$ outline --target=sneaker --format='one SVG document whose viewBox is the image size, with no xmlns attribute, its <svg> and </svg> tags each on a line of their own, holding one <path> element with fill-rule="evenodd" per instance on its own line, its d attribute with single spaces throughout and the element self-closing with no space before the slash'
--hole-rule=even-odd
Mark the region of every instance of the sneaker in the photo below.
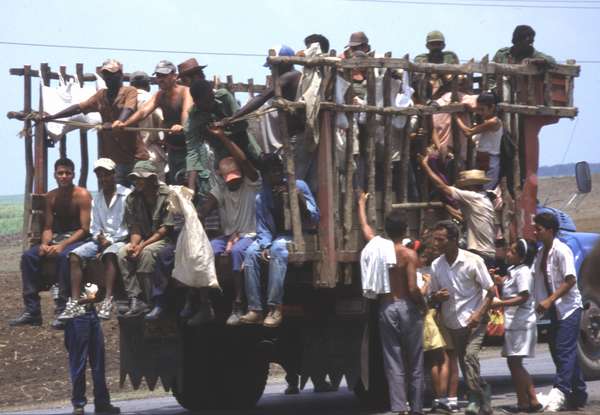
<svg viewBox="0 0 600 415">
<path fill-rule="evenodd" d="M 113 306 L 113 298 L 112 296 L 109 298 L 105 298 L 100 304 L 99 310 L 98 313 L 98 317 L 101 319 L 108 320 L 110 319 Z"/>
<path fill-rule="evenodd" d="M 232 308 L 232 312 L 226 322 L 226 325 L 231 326 L 237 326 L 241 324 L 240 318 L 241 318 L 243 314 L 242 309 L 242 304 L 237 302 L 234 302 Z"/>
<path fill-rule="evenodd" d="M 74 415 L 83 415 L 85 414 L 84 407 L 74 407 L 72 413 Z"/>
<path fill-rule="evenodd" d="M 279 327 L 282 321 L 283 315 L 282 317 L 281 307 L 276 307 L 276 308 L 269 312 L 269 313 L 262 324 L 266 327 L 273 328 Z"/>
<path fill-rule="evenodd" d="M 447 402 L 441 401 L 439 401 L 433 405 L 432 406 L 432 412 L 438 412 L 450 414 L 451 413 L 457 413 L 458 411 L 458 405 L 454 403 Z"/>
<path fill-rule="evenodd" d="M 41 314 L 33 314 L 25 310 L 21 315 L 9 321 L 9 326 L 13 327 L 17 326 L 26 325 L 37 326 L 41 326 L 42 320 Z"/>
<path fill-rule="evenodd" d="M 513 405 L 506 405 L 500 407 L 500 411 L 507 414 L 513 414 L 524 413 L 528 412 L 528 408 L 521 408 L 517 406 Z"/>
<path fill-rule="evenodd" d="M 450 401 L 447 405 L 451 413 L 457 413 L 459 412 L 459 408 L 457 403 L 451 402 Z"/>
<path fill-rule="evenodd" d="M 154 321 L 158 320 L 162 316 L 163 310 L 163 308 L 159 305 L 155 305 L 154 308 L 143 318 L 147 321 Z"/>
<path fill-rule="evenodd" d="M 85 309 L 82 305 L 78 304 L 77 300 L 69 298 L 65 308 L 63 312 L 58 315 L 57 320 L 64 322 L 65 321 L 81 316 L 85 314 Z"/>
<path fill-rule="evenodd" d="M 545 411 L 552 412 L 557 412 L 563 410 L 565 407 L 565 396 L 563 392 L 556 388 L 553 388 L 547 396 L 545 407 Z"/>
<path fill-rule="evenodd" d="M 96 405 L 94 413 L 98 415 L 107 414 L 120 414 L 121 412 L 119 407 L 113 406 L 113 405 L 109 403 L 109 404 L 100 405 Z"/>
<path fill-rule="evenodd" d="M 249 310 L 246 314 L 240 317 L 240 322 L 243 324 L 261 324 L 263 323 L 263 319 L 262 312 L 260 311 L 253 310 Z"/>
<path fill-rule="evenodd" d="M 531 406 L 525 411 L 528 413 L 539 413 L 543 412 L 544 407 L 543 406 L 541 403 L 536 404 L 538 405 Z"/>
<path fill-rule="evenodd" d="M 214 320 L 215 316 L 214 310 L 210 302 L 205 302 L 200 305 L 199 311 L 190 318 L 187 322 L 187 326 L 198 326 L 210 322 Z"/>
<path fill-rule="evenodd" d="M 149 311 L 149 307 L 146 303 L 139 299 L 134 297 L 135 298 L 131 298 L 131 305 L 129 311 L 122 316 L 125 318 L 138 317 L 145 314 Z"/>
</svg>

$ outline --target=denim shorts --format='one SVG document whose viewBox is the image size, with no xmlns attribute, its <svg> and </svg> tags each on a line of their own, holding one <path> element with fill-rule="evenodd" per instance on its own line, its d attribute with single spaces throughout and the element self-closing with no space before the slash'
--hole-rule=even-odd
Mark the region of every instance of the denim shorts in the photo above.
<svg viewBox="0 0 600 415">
<path fill-rule="evenodd" d="M 96 240 L 92 240 L 83 244 L 71 252 L 71 255 L 76 255 L 82 259 L 87 260 L 94 259 L 100 251 L 100 244 Z M 102 253 L 100 257 L 101 258 L 108 254 L 112 254 L 117 255 L 118 251 L 125 245 L 125 242 L 115 242 L 107 247 Z"/>
</svg>

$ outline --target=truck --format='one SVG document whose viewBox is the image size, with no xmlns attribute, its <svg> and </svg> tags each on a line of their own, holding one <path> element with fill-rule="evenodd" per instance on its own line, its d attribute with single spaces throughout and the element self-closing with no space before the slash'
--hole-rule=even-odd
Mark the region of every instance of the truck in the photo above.
<svg viewBox="0 0 600 415">
<path fill-rule="evenodd" d="M 289 247 L 289 265 L 285 283 L 284 323 L 277 329 L 254 326 L 229 327 L 224 324 L 231 308 L 231 277 L 226 271 L 228 258 L 217 257 L 217 269 L 223 293 L 212 297 L 216 313 L 216 322 L 199 327 L 189 327 L 175 317 L 184 299 L 176 290 L 172 293 L 170 316 L 153 323 L 138 319 L 119 320 L 121 384 L 129 378 L 135 389 L 144 381 L 153 390 L 159 381 L 184 408 L 194 411 L 253 407 L 265 389 L 271 361 L 280 363 L 287 372 L 300 375 L 301 387 L 310 379 L 322 379 L 327 375 L 336 388 L 344 380 L 360 399 L 372 403 L 385 402 L 387 392 L 377 325 L 377 301 L 367 300 L 362 294 L 359 260 L 363 241 L 358 224 L 353 182 L 356 166 L 352 145 L 347 144 L 363 135 L 367 192 L 373 195 L 366 210 L 370 223 L 382 234 L 383 217 L 393 209 L 401 209 L 408 215 L 409 234 L 416 237 L 438 220 L 448 217 L 443 204 L 432 196 L 427 180 L 417 180 L 418 197 L 410 196 L 410 173 L 420 174 L 412 165 L 414 145 L 424 147 L 432 141 L 430 128 L 416 145 L 409 135 L 407 116 L 431 124 L 433 115 L 462 113 L 467 110 L 457 99 L 464 94 L 476 94 L 494 87 L 500 98 L 498 106 L 511 139 L 514 155 L 500 187 L 508 209 L 503 226 L 507 241 L 518 236 L 533 238 L 532 219 L 536 212 L 539 131 L 543 126 L 578 115 L 573 102 L 574 80 L 581 70 L 572 60 L 563 65 L 503 64 L 492 62 L 487 58 L 462 64 L 413 63 L 409 58 L 375 57 L 337 58 L 334 50 L 329 56 L 307 57 L 268 57 L 271 73 L 264 85 L 234 82 L 231 76 L 222 85 L 234 93 L 258 94 L 270 83 L 276 92 L 269 109 L 277 112 L 289 194 L 295 194 L 295 169 L 292 146 L 287 134 L 286 112 L 318 114 L 308 122 L 319 138 L 314 155 L 318 173 L 317 202 L 322 215 L 317 233 L 303 233 L 297 199 L 288 197 L 284 212 L 286 225 L 294 237 Z M 28 66 L 10 69 L 10 74 L 24 77 L 24 110 L 10 115 L 24 120 L 25 159 L 27 167 L 23 238 L 27 246 L 39 239 L 47 181 L 48 145 L 44 124 L 31 122 L 31 79 L 39 76 L 46 86 L 52 79 L 69 78 L 65 67 L 54 73 L 43 63 L 37 71 Z M 600 285 L 594 277 L 600 248 L 591 248 L 598 235 L 584 235 L 561 223 L 561 235 L 573 249 L 582 274 L 579 283 L 587 303 L 578 350 L 587 376 L 600 375 Z M 393 104 L 392 85 L 401 77 L 425 80 L 442 79 L 452 102 L 442 105 L 427 101 L 402 107 Z M 320 80 L 317 103 L 284 99 L 280 79 L 282 66 L 291 64 L 319 72 Z M 461 138 L 456 125 L 451 123 L 456 171 L 474 167 L 473 142 Z M 352 100 L 353 84 L 345 96 L 336 99 L 337 80 L 351 80 L 355 71 L 363 72 L 366 103 L 358 104 Z M 366 120 L 356 131 L 352 126 L 343 131 L 347 143 L 339 151 L 339 117 L 346 118 L 350 127 L 359 113 Z M 88 168 L 87 133 L 81 129 L 82 172 L 79 184 L 85 186 Z M 100 264 L 91 264 L 85 275 L 102 286 Z M 95 81 L 97 75 L 84 73 L 82 64 L 77 64 L 77 79 L 82 83 Z M 59 154 L 67 155 L 66 139 L 60 140 Z M 47 275 L 47 288 L 55 279 Z M 404 118 L 403 127 L 393 121 Z"/>
</svg>

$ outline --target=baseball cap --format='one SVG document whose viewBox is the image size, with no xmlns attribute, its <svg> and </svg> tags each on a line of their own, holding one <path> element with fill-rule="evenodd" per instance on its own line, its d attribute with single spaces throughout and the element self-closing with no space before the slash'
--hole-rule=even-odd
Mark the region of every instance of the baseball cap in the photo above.
<svg viewBox="0 0 600 415">
<path fill-rule="evenodd" d="M 239 167 L 234 158 L 230 156 L 224 158 L 219 161 L 219 172 L 226 184 L 233 180 L 238 179 L 242 177 Z"/>
<path fill-rule="evenodd" d="M 130 74 L 130 82 L 136 82 L 150 81 L 150 77 L 146 72 L 142 71 L 134 71 L 134 72 Z"/>
<path fill-rule="evenodd" d="M 355 32 L 351 34 L 349 41 L 346 47 L 350 47 L 357 46 L 364 44 L 368 44 L 369 40 L 365 33 L 361 31 L 357 32 Z"/>
<path fill-rule="evenodd" d="M 97 169 L 101 168 L 104 169 L 108 171 L 114 171 L 116 167 L 116 165 L 114 161 L 109 158 L 100 158 L 94 162 L 94 173 Z"/>
<path fill-rule="evenodd" d="M 107 71 L 113 73 L 120 71 L 122 71 L 123 67 L 121 63 L 114 59 L 106 59 L 102 64 L 101 68 L 101 72 L 103 71 Z"/>
<path fill-rule="evenodd" d="M 200 65 L 196 59 L 195 58 L 191 58 L 181 63 L 177 66 L 179 77 L 195 70 L 199 69 L 203 69 L 208 65 Z"/>
<path fill-rule="evenodd" d="M 153 176 L 158 177 L 158 171 L 154 163 L 148 160 L 143 160 L 135 163 L 134 167 L 132 171 L 128 176 L 129 179 L 132 180 L 136 178 L 147 178 Z"/>
<path fill-rule="evenodd" d="M 290 47 L 286 45 L 277 45 L 270 48 L 277 52 L 276 56 L 294 56 L 295 54 L 294 50 Z M 270 67 L 270 64 L 267 62 L 265 62 L 264 67 Z"/>
<path fill-rule="evenodd" d="M 161 60 L 156 66 L 155 68 L 154 75 L 158 74 L 162 74 L 167 75 L 176 72 L 176 68 L 174 64 L 171 62 L 167 60 Z"/>
<path fill-rule="evenodd" d="M 435 42 L 445 42 L 445 40 L 444 35 L 439 31 L 435 30 L 428 33 L 426 39 L 426 43 Z"/>
</svg>

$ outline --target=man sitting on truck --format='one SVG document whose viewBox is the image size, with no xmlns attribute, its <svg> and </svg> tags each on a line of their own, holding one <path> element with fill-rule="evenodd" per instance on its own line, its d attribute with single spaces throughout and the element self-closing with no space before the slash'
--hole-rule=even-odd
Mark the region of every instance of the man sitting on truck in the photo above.
<svg viewBox="0 0 600 415">
<path fill-rule="evenodd" d="M 168 197 L 170 193 L 168 186 L 158 181 L 158 172 L 156 166 L 148 161 L 137 162 L 129 177 L 134 183 L 135 189 L 126 199 L 124 216 L 129 232 L 130 237 L 129 242 L 118 251 L 118 263 L 130 304 L 129 310 L 122 316 L 127 317 L 137 317 L 149 311 L 146 301 L 150 300 L 157 253 L 168 243 L 174 223 L 173 215 L 168 211 Z M 144 296 L 142 289 L 142 285 L 144 289 Z"/>
<path fill-rule="evenodd" d="M 205 203 L 200 208 L 201 217 L 218 206 L 223 234 L 211 240 L 211 244 L 215 255 L 231 255 L 234 291 L 234 300 L 231 314 L 226 323 L 230 325 L 239 325 L 242 314 L 242 298 L 243 290 L 242 267 L 246 250 L 253 241 L 256 235 L 256 198 L 261 186 L 261 180 L 258 172 L 240 148 L 229 139 L 222 128 L 216 127 L 209 130 L 223 144 L 233 156 L 220 159 L 218 169 L 219 177 L 207 196 Z"/>
<path fill-rule="evenodd" d="M 487 192 L 482 187 L 490 181 L 482 170 L 468 170 L 461 172 L 456 183 L 457 187 L 448 185 L 437 175 L 433 171 L 428 162 L 428 154 L 424 157 L 420 157 L 420 165 L 435 186 L 448 197 L 458 202 L 467 228 L 467 249 L 481 256 L 488 267 L 495 267 L 496 263 L 495 256 L 496 251 L 495 244 L 495 213 L 493 204 Z"/>
<path fill-rule="evenodd" d="M 170 129 L 165 139 L 167 147 L 169 171 L 167 177 L 167 181 L 170 185 L 176 182 L 176 174 L 180 171 L 185 171 L 186 147 L 184 133 L 184 128 L 192 102 L 188 86 L 178 85 L 175 65 L 168 60 L 162 60 L 156 65 L 154 73 L 159 89 L 150 99 L 129 118 L 125 121 L 119 120 L 112 124 L 114 129 L 132 126 L 151 115 L 158 107 L 163 111 L 163 126 Z"/>
<path fill-rule="evenodd" d="M 57 318 L 62 321 L 85 315 L 86 311 L 85 307 L 78 302 L 81 293 L 82 283 L 82 272 L 86 261 L 93 260 L 98 256 L 104 266 L 105 297 L 100 306 L 98 317 L 102 319 L 110 319 L 113 303 L 113 287 L 118 273 L 117 254 L 120 248 L 125 245 L 128 233 L 124 219 L 125 201 L 131 190 L 126 187 L 116 183 L 116 164 L 108 158 L 100 158 L 94 164 L 94 169 L 100 185 L 100 190 L 94 197 L 92 203 L 92 210 L 91 233 L 93 239 L 73 250 L 69 256 L 71 285 L 71 295 L 64 312 Z"/>
<path fill-rule="evenodd" d="M 102 77 L 106 84 L 106 89 L 101 89 L 86 101 L 71 106 L 55 114 L 44 116 L 41 121 L 48 121 L 82 113 L 99 112 L 105 125 L 102 131 L 102 137 L 100 141 L 99 156 L 109 158 L 116 163 L 116 177 L 117 183 L 126 186 L 130 185 L 127 178 L 135 162 L 139 160 L 147 160 L 149 156 L 141 136 L 134 131 L 112 130 L 111 127 L 114 122 L 120 123 L 128 119 L 136 111 L 138 94 L 136 88 L 123 85 L 123 69 L 122 64 L 112 58 L 104 62 L 100 71 Z"/>
<path fill-rule="evenodd" d="M 558 239 L 559 223 L 555 215 L 547 211 L 534 216 L 534 230 L 537 241 L 542 243 L 542 248 L 538 250 L 533 266 L 537 307 L 537 312 L 542 315 L 548 312 L 551 320 L 549 336 L 550 351 L 557 370 L 553 388 L 542 403 L 548 411 L 558 411 L 569 408 L 575 410 L 585 406 L 588 396 L 582 371 L 578 362 L 577 345 L 583 308 L 582 298 L 578 286 L 573 254 L 569 246 Z"/>
<path fill-rule="evenodd" d="M 291 233 L 286 224 L 284 211 L 285 207 L 284 201 L 290 198 L 284 196 L 287 192 L 288 184 L 284 173 L 283 164 L 277 153 L 266 155 L 262 164 L 263 169 L 264 181 L 262 190 L 256 198 L 256 218 L 257 238 L 246 251 L 244 263 L 245 288 L 248 305 L 248 312 L 239 319 L 244 324 L 263 324 L 267 327 L 278 327 L 282 321 L 282 307 L 284 291 L 284 282 L 287 270 L 288 256 L 287 243 L 292 242 Z M 320 217 L 318 206 L 307 184 L 301 180 L 295 180 L 297 194 L 289 197 L 297 197 L 304 228 L 310 227 L 315 228 Z M 261 297 L 261 285 L 260 281 L 261 263 L 268 263 L 268 296 L 267 301 L 268 313 L 263 323 L 263 305 Z"/>
<path fill-rule="evenodd" d="M 555 59 L 551 56 L 545 54 L 536 50 L 533 46 L 536 33 L 533 28 L 527 25 L 518 25 L 514 30 L 512 37 L 512 42 L 513 46 L 499 49 L 494 56 L 493 61 L 498 63 L 511 64 L 520 64 L 525 60 L 534 63 L 546 65 L 551 64 L 556 64 Z"/>
<path fill-rule="evenodd" d="M 69 158 L 61 158 L 56 161 L 54 167 L 54 176 L 59 187 L 47 193 L 46 198 L 43 230 L 40 244 L 35 245 L 23 253 L 21 259 L 22 289 L 25 311 L 18 317 L 9 322 L 10 326 L 27 325 L 41 325 L 42 321 L 39 292 L 42 275 L 42 259 L 47 258 L 55 259 L 55 274 L 57 278 L 59 289 L 55 313 L 58 317 L 65 308 L 70 285 L 69 276 L 69 253 L 82 244 L 89 234 L 92 197 L 86 189 L 73 184 L 74 174 L 74 164 Z M 63 323 L 58 320 L 53 320 L 52 328 L 60 329 L 64 328 Z"/>
<path fill-rule="evenodd" d="M 405 218 L 399 210 L 393 210 L 385 217 L 385 231 L 390 240 L 377 236 L 367 221 L 366 204 L 368 194 L 362 193 L 359 198 L 358 214 L 363 236 L 367 242 L 367 255 L 361 254 L 361 268 L 364 278 L 374 279 L 380 278 L 384 284 L 389 281 L 386 287 L 382 289 L 374 288 L 380 299 L 379 318 L 379 327 L 384 359 L 384 369 L 388 381 L 391 411 L 395 413 L 409 413 L 423 414 L 424 385 L 423 336 L 423 321 L 427 306 L 417 284 L 417 273 L 418 259 L 415 251 L 402 245 L 406 232 Z M 379 275 L 367 276 L 368 271 Z"/>
</svg>

